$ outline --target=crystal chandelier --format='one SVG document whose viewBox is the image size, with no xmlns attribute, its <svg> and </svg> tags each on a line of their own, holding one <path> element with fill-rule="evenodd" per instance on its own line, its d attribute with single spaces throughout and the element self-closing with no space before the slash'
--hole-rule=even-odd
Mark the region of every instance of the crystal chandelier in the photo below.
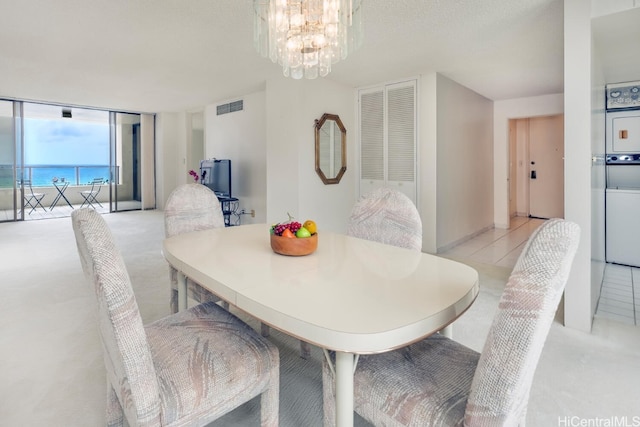
<svg viewBox="0 0 640 427">
<path fill-rule="evenodd" d="M 331 66 L 359 47 L 362 42 L 362 0 L 254 0 L 254 44 L 259 53 L 264 57 L 268 57 L 282 66 L 285 77 L 314 79 L 320 76 L 326 76 L 331 70 Z"/>
</svg>

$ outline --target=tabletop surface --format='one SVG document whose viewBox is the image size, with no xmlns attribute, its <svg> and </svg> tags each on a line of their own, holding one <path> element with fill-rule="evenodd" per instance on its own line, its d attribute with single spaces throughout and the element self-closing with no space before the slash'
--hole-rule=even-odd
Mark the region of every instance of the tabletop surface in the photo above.
<svg viewBox="0 0 640 427">
<path fill-rule="evenodd" d="M 163 241 L 163 253 L 170 264 L 217 295 L 262 321 L 287 333 L 324 348 L 355 353 L 376 353 L 400 347 L 429 335 L 454 320 L 472 304 L 479 292 L 478 273 L 465 264 L 432 255 L 330 232 L 318 232 L 318 249 L 312 255 L 292 257 L 275 254 L 270 247 L 269 225 L 255 224 L 193 232 L 171 237 Z"/>
</svg>

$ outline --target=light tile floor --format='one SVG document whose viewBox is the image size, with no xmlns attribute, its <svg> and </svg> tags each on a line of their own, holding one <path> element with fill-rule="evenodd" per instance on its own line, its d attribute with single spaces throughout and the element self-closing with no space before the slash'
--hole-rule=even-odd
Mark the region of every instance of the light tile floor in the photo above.
<svg viewBox="0 0 640 427">
<path fill-rule="evenodd" d="M 523 217 L 516 217 L 511 219 L 511 227 L 507 229 L 491 229 L 443 253 L 442 255 L 509 268 L 513 268 L 530 234 L 545 220 Z M 631 267 L 612 264 L 606 264 L 600 297 L 596 310 L 595 317 L 603 317 L 633 325 L 640 325 L 640 268 Z"/>
<path fill-rule="evenodd" d="M 491 229 L 471 239 L 466 241 L 443 253 L 445 255 L 463 258 L 478 262 L 510 268 L 513 268 L 526 242 L 531 234 L 545 220 L 525 217 L 514 217 L 511 221 L 511 227 L 508 229 Z"/>
<path fill-rule="evenodd" d="M 596 310 L 596 317 L 603 317 L 634 325 L 640 325 L 640 268 L 611 264 L 606 264 L 604 274 L 600 298 Z"/>
</svg>

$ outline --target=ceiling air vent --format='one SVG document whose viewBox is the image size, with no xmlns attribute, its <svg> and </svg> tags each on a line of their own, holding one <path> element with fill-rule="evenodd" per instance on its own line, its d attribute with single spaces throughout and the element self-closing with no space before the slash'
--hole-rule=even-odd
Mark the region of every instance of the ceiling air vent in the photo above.
<svg viewBox="0 0 640 427">
<path fill-rule="evenodd" d="M 219 105 L 217 107 L 217 115 L 220 115 L 243 110 L 243 100 L 238 100 L 240 101 L 235 101 L 227 104 Z"/>
</svg>

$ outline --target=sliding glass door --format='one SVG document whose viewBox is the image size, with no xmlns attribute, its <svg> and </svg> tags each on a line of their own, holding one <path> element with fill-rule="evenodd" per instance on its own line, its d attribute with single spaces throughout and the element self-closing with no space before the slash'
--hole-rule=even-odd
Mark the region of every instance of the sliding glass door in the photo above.
<svg viewBox="0 0 640 427">
<path fill-rule="evenodd" d="M 91 206 L 101 213 L 155 208 L 154 116 L 145 114 L 119 113 L 100 110 L 18 101 L 0 100 L 0 221 L 8 221 L 51 218 L 70 215 L 72 211 L 80 206 Z M 28 201 L 32 192 L 39 195 L 39 203 L 36 209 L 31 208 Z M 87 192 L 96 192 L 87 199 Z"/>
<path fill-rule="evenodd" d="M 20 134 L 16 124 L 19 124 L 19 120 L 14 119 L 14 116 L 19 116 L 20 112 L 13 109 L 19 109 L 20 104 L 12 101 L 0 100 L 0 221 L 16 221 L 22 214 L 22 198 L 20 195 L 21 189 L 18 185 L 18 170 L 21 163 Z"/>
<path fill-rule="evenodd" d="M 147 114 L 123 113 L 110 112 L 111 135 L 110 152 L 111 174 L 110 187 L 112 212 L 155 208 L 155 116 Z"/>
</svg>

